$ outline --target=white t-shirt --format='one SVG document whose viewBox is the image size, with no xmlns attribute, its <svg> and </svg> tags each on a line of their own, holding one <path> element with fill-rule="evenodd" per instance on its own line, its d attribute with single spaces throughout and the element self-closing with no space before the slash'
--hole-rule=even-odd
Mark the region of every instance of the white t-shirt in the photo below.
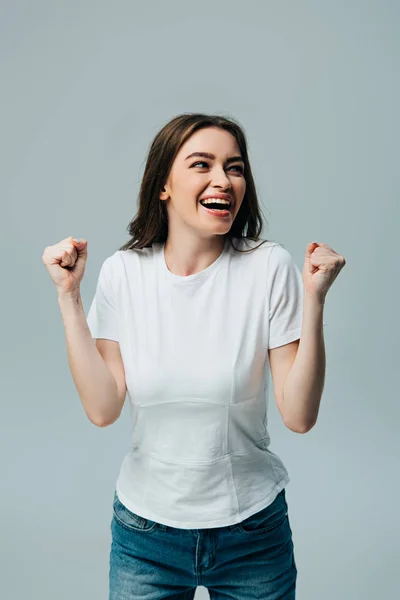
<svg viewBox="0 0 400 600">
<path fill-rule="evenodd" d="M 226 238 L 223 252 L 209 267 L 198 273 L 184 277 L 172 273 L 167 268 L 164 255 L 164 244 L 158 243 L 140 250 L 117 251 L 105 260 L 101 266 L 95 296 L 86 319 L 93 337 L 119 341 L 124 366 L 132 419 L 131 446 L 122 463 L 116 486 L 117 496 L 127 508 L 143 517 L 166 525 L 187 529 L 220 527 L 237 523 L 269 505 L 290 480 L 285 465 L 269 448 L 270 438 L 267 429 L 268 387 L 269 371 L 268 350 L 301 338 L 303 299 L 302 276 L 290 253 L 278 243 L 268 241 L 252 252 L 240 253 L 234 250 Z M 236 239 L 235 246 L 247 249 L 261 243 L 248 240 L 249 247 Z"/>
</svg>

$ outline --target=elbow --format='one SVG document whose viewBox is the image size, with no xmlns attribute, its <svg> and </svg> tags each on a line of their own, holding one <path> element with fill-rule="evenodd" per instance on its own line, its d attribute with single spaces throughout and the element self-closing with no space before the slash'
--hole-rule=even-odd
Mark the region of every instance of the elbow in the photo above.
<svg viewBox="0 0 400 600">
<path fill-rule="evenodd" d="M 295 425 L 284 422 L 285 426 L 290 430 L 295 433 L 300 434 L 305 434 L 307 433 L 314 427 L 315 423 L 307 424 L 297 424 Z"/>
<path fill-rule="evenodd" d="M 93 424 L 100 428 L 103 428 L 108 426 L 112 424 L 112 422 L 98 421 L 91 421 Z"/>
<path fill-rule="evenodd" d="M 110 423 L 100 419 L 88 417 L 89 421 L 94 425 L 97 427 L 102 428 L 107 427 Z"/>
<path fill-rule="evenodd" d="M 108 420 L 103 417 L 99 416 L 95 417 L 91 417 L 87 415 L 90 422 L 96 426 L 96 427 L 103 428 L 113 424 L 118 418 L 119 415 L 115 418 L 111 420 L 109 418 Z"/>
</svg>

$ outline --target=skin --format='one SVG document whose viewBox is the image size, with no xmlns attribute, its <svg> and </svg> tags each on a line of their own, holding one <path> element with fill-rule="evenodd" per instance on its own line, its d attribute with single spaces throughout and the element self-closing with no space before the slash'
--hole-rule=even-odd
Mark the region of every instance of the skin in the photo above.
<svg viewBox="0 0 400 600">
<path fill-rule="evenodd" d="M 186 276 L 202 271 L 214 262 L 222 252 L 226 234 L 230 229 L 239 210 L 246 190 L 246 183 L 243 173 L 244 163 L 238 160 L 229 164 L 225 162 L 229 157 L 240 156 L 240 150 L 236 140 L 229 132 L 215 127 L 208 127 L 195 132 L 180 149 L 175 159 L 167 181 L 160 195 L 160 201 L 166 202 L 168 215 L 168 237 L 164 250 L 166 264 L 172 273 L 182 276 Z M 206 212 L 198 200 L 204 196 L 212 193 L 229 193 L 233 199 L 233 207 L 228 218 L 223 218 L 212 216 Z M 191 152 L 208 152 L 214 155 L 215 159 L 195 156 L 185 160 Z"/>
</svg>

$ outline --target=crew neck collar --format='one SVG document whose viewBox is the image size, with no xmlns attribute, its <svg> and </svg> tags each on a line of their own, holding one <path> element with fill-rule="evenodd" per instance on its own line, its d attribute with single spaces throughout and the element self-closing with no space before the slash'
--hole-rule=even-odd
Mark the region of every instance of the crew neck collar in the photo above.
<svg viewBox="0 0 400 600">
<path fill-rule="evenodd" d="M 204 279 L 208 277 L 218 269 L 219 269 L 225 259 L 228 252 L 228 247 L 229 243 L 228 238 L 225 238 L 223 249 L 221 253 L 213 263 L 212 263 L 206 268 L 199 272 L 187 276 L 183 276 L 172 273 L 168 268 L 166 263 L 164 249 L 165 251 L 165 242 L 156 244 L 158 262 L 162 273 L 165 279 L 174 284 L 181 285 L 190 284 Z"/>
</svg>

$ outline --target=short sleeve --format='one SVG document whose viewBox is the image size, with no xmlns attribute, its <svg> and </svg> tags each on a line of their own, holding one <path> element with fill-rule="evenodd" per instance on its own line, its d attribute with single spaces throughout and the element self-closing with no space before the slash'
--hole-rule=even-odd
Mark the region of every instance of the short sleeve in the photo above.
<svg viewBox="0 0 400 600">
<path fill-rule="evenodd" d="M 303 285 L 302 276 L 291 254 L 283 247 L 277 244 L 272 248 L 268 266 L 269 288 L 269 349 L 284 345 L 300 338 L 303 314 Z"/>
<path fill-rule="evenodd" d="M 98 279 L 95 294 L 87 316 L 87 323 L 93 338 L 102 338 L 117 341 L 119 341 L 117 316 L 115 300 L 112 285 L 112 267 L 110 263 L 110 256 L 102 263 Z"/>
</svg>

